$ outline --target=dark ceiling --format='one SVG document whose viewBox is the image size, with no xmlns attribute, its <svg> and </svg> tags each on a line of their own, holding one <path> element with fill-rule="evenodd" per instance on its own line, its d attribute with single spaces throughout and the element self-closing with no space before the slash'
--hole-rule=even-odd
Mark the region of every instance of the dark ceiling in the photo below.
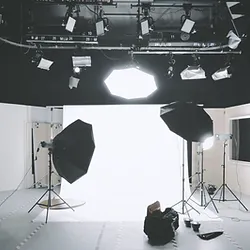
<svg viewBox="0 0 250 250">
<path fill-rule="evenodd" d="M 210 76 L 225 63 L 226 55 L 209 55 L 201 56 L 201 65 L 206 72 L 207 80 L 194 80 L 184 81 L 180 79 L 180 72 L 188 66 L 191 62 L 191 56 L 187 55 L 175 55 L 176 62 L 175 75 L 171 80 L 166 77 L 166 71 L 168 63 L 168 56 L 162 55 L 136 55 L 135 58 L 139 62 L 141 67 L 154 75 L 158 86 L 158 90 L 146 99 L 136 100 L 127 100 L 112 96 L 104 85 L 104 80 L 114 67 L 120 66 L 123 62 L 128 62 L 130 58 L 128 52 L 100 50 L 92 51 L 81 50 L 81 55 L 91 55 L 92 59 L 92 67 L 88 68 L 82 72 L 80 82 L 77 89 L 69 89 L 68 84 L 69 78 L 72 74 L 72 67 L 71 56 L 77 51 L 67 50 L 44 50 L 44 57 L 54 61 L 50 71 L 41 70 L 31 63 L 31 58 L 35 52 L 33 49 L 19 48 L 5 43 L 1 43 L 0 48 L 0 69 L 1 79 L 0 102 L 41 106 L 81 105 L 116 104 L 164 104 L 175 101 L 190 101 L 202 104 L 206 107 L 213 108 L 222 108 L 246 103 L 250 102 L 250 87 L 249 76 L 250 64 L 249 41 L 245 40 L 240 45 L 239 49 L 243 52 L 241 56 L 235 56 L 233 63 L 234 69 L 233 78 L 214 82 Z M 20 29 L 26 27 L 15 25 L 21 20 L 13 18 L 9 23 L 9 27 L 4 30 L 5 37 L 13 41 L 20 42 Z M 20 11 L 20 5 L 15 6 L 13 5 L 11 9 L 12 17 L 17 16 Z M 126 27 L 129 31 L 130 22 Z M 172 13 L 172 20 L 174 20 L 174 13 Z M 47 13 L 42 13 L 45 17 Z M 208 21 L 204 21 L 206 26 Z M 221 32 L 225 30 L 221 27 Z M 112 33 L 114 38 L 116 33 Z M 124 17 L 120 17 L 120 21 Z"/>
</svg>

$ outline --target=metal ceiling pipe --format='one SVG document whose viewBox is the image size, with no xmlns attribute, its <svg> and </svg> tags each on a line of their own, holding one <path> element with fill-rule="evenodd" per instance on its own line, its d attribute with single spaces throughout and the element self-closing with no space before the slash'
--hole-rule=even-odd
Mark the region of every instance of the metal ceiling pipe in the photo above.
<svg viewBox="0 0 250 250">
<path fill-rule="evenodd" d="M 51 45 L 46 46 L 42 46 L 40 43 L 37 47 L 37 45 L 29 45 L 17 43 L 0 37 L 0 40 L 6 43 L 17 47 L 21 47 L 31 49 L 38 49 L 42 50 L 46 49 L 55 50 L 59 49 L 64 50 L 62 49 L 68 50 L 72 49 L 95 50 L 102 50 L 109 51 L 107 50 L 113 51 L 111 50 L 122 51 L 133 51 L 133 53 L 144 53 L 150 54 L 155 53 L 155 55 L 157 51 L 157 54 L 162 53 L 160 54 L 176 53 L 183 54 L 184 52 L 195 53 L 219 54 L 240 54 L 243 52 L 239 51 L 223 51 L 223 49 L 229 49 L 228 45 L 210 47 L 202 48 L 194 48 L 166 47 L 143 47 L 137 48 L 141 50 L 139 51 L 134 51 L 131 47 L 105 46 L 81 46 L 80 48 L 78 44 L 77 44 L 73 46 L 63 46 L 57 45 L 49 46 Z"/>
<path fill-rule="evenodd" d="M 135 55 L 161 55 L 176 54 L 181 55 L 192 54 L 196 53 L 194 54 L 212 55 L 233 54 L 238 54 L 238 55 L 242 53 L 241 51 L 207 51 L 134 51 L 136 52 L 131 52 Z"/>
<path fill-rule="evenodd" d="M 106 13 L 105 11 L 105 16 L 138 16 L 138 14 L 136 13 Z M 143 14 L 139 14 L 142 16 L 143 16 Z"/>
<path fill-rule="evenodd" d="M 166 8 L 175 7 L 183 7 L 183 3 L 175 3 L 170 4 L 166 3 L 167 4 L 151 4 L 150 7 L 155 8 L 161 8 L 168 7 Z M 200 3 L 198 4 L 192 3 L 192 7 L 198 8 L 211 7 L 209 8 L 214 7 L 214 4 L 209 3 L 205 4 L 200 4 Z M 143 4 L 137 5 L 139 4 L 130 4 L 131 8 L 145 7 L 144 6 Z"/>
</svg>

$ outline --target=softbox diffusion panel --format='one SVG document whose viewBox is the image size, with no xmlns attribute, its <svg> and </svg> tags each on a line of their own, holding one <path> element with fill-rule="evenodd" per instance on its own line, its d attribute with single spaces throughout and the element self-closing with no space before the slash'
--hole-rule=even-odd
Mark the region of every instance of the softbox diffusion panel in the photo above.
<svg viewBox="0 0 250 250">
<path fill-rule="evenodd" d="M 213 122 L 209 115 L 200 107 L 194 104 L 190 103 L 182 103 L 176 102 L 178 103 L 172 103 L 161 108 L 160 115 L 163 120 L 167 125 L 171 131 L 182 137 L 184 139 L 188 141 L 197 142 L 203 142 L 207 138 L 213 136 Z"/>
<path fill-rule="evenodd" d="M 94 139 L 93 134 L 92 125 L 84 122 L 78 119 L 67 127 L 59 134 L 54 138 L 53 143 L 53 162 L 56 169 L 59 175 L 65 179 L 71 184 L 80 178 L 87 173 L 94 151 L 95 147 Z"/>
</svg>

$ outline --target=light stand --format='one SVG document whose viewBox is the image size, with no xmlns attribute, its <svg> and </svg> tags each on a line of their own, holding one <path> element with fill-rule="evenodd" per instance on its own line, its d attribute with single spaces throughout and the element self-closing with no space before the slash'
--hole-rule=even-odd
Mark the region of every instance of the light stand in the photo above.
<svg viewBox="0 0 250 250">
<path fill-rule="evenodd" d="M 222 185 L 217 190 L 214 195 L 211 199 L 207 204 L 205 207 L 206 208 L 212 200 L 212 203 L 214 200 L 226 202 L 224 201 L 237 201 L 243 206 L 246 211 L 248 211 L 247 207 L 243 204 L 240 200 L 229 187 L 226 183 L 226 165 L 225 161 L 226 153 L 227 140 L 226 139 L 223 143 L 223 164 L 222 162 L 223 176 Z M 229 200 L 225 198 L 225 193 L 226 187 L 229 191 L 235 198 L 234 200 Z M 220 197 L 219 199 L 215 199 L 215 197 L 220 190 L 221 190 Z M 217 211 L 218 213 L 218 210 Z"/>
<path fill-rule="evenodd" d="M 201 151 L 199 153 L 201 157 L 200 166 L 201 168 L 199 173 L 200 177 L 200 181 L 199 182 L 193 191 L 190 196 L 187 200 L 188 202 L 194 194 L 199 188 L 200 190 L 200 204 L 192 200 L 194 202 L 198 205 L 204 207 L 202 206 L 206 206 L 206 191 L 209 196 L 214 207 L 218 214 L 218 212 L 217 208 L 214 203 L 214 202 L 211 198 L 208 192 L 207 187 L 203 184 L 205 184 L 204 179 L 204 162 L 203 155 L 204 151 L 202 145 L 201 146 Z"/>
<path fill-rule="evenodd" d="M 51 162 L 52 154 L 52 148 L 48 148 L 49 152 L 48 154 L 49 156 L 49 179 L 48 188 L 44 194 L 41 197 L 33 206 L 28 212 L 29 213 L 34 209 L 36 205 L 42 206 L 47 208 L 46 219 L 45 223 L 47 223 L 48 219 L 49 209 L 56 206 L 60 205 L 65 204 L 71 209 L 74 211 L 74 209 L 62 198 L 53 190 L 52 183 L 52 160 Z M 63 203 L 53 205 L 52 202 L 52 193 L 54 193 L 62 202 Z M 46 204 L 39 203 L 42 199 L 48 192 L 48 204 L 44 205 Z"/>
<path fill-rule="evenodd" d="M 172 206 L 173 207 L 177 206 L 178 204 L 182 204 L 182 210 L 180 214 L 185 214 L 185 211 L 184 211 L 186 208 L 186 213 L 187 213 L 189 218 L 190 218 L 189 211 L 187 207 L 187 205 L 190 207 L 199 214 L 200 214 L 198 210 L 197 210 L 192 206 L 185 200 L 185 166 L 184 164 L 185 158 L 184 154 L 185 148 L 184 138 L 183 140 L 182 159 L 182 200 L 179 201 L 179 202 Z"/>
</svg>

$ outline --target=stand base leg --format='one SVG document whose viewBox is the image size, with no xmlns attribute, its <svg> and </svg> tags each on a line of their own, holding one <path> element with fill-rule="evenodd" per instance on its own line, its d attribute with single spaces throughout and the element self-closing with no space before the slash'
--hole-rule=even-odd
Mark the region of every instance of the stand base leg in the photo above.
<svg viewBox="0 0 250 250">
<path fill-rule="evenodd" d="M 186 211 L 186 213 L 184 212 L 184 208 L 180 214 L 185 214 L 187 213 L 189 218 L 190 218 L 189 211 L 187 208 L 187 205 L 193 210 L 199 214 L 201 213 L 191 205 L 185 200 L 182 200 L 178 202 L 172 206 L 170 207 L 172 208 L 176 206 L 181 203 L 182 203 L 182 206 L 185 207 Z"/>
<path fill-rule="evenodd" d="M 207 192 L 210 198 L 209 204 L 211 201 L 213 205 L 213 206 L 218 214 L 219 212 L 212 198 L 209 194 L 207 187 L 205 187 L 205 189 Z M 204 209 L 208 206 L 206 205 L 205 205 Z M 207 203 L 206 202 L 206 204 L 207 204 Z"/>
<path fill-rule="evenodd" d="M 228 186 L 226 183 L 225 186 L 231 193 L 235 198 L 237 202 L 238 201 L 247 212 L 248 210 L 247 208 L 240 200 Z"/>
<path fill-rule="evenodd" d="M 42 199 L 49 191 L 49 189 L 47 190 L 46 191 L 39 199 L 31 208 L 28 212 L 29 214 L 35 207 L 35 206 L 39 204 L 39 203 Z"/>
<path fill-rule="evenodd" d="M 248 210 L 247 208 L 240 200 L 229 187 L 227 184 L 222 184 L 211 199 L 209 203 L 204 207 L 206 208 L 209 204 L 210 202 L 214 202 L 212 203 L 214 204 L 215 197 L 220 190 L 221 190 L 220 197 L 218 201 L 220 202 L 223 201 L 223 202 L 228 201 L 238 201 L 247 212 Z M 233 196 L 234 196 L 235 200 L 229 200 L 225 199 L 225 189 L 226 187 Z M 223 200 L 222 198 L 222 194 L 224 194 L 223 196 Z M 216 209 L 217 213 L 218 213 L 217 207 Z M 216 207 L 215 204 L 214 207 Z"/>
<path fill-rule="evenodd" d="M 50 208 L 53 207 L 51 201 L 52 200 L 51 196 L 51 192 L 53 192 L 63 203 L 61 204 L 65 204 L 73 211 L 75 211 L 63 198 L 52 189 L 47 189 L 46 191 L 32 207 L 28 212 L 29 213 L 34 209 L 36 205 L 42 205 L 38 203 L 44 198 L 44 197 L 48 192 L 49 194 L 48 203 L 47 205 L 43 205 L 41 206 L 46 207 L 47 211 L 46 214 L 46 218 L 45 223 L 49 222 L 48 221 L 48 217 Z"/>
<path fill-rule="evenodd" d="M 63 204 L 66 204 L 72 211 L 76 211 L 62 198 L 62 197 L 53 190 L 52 191 L 59 199 L 63 201 Z"/>
</svg>

